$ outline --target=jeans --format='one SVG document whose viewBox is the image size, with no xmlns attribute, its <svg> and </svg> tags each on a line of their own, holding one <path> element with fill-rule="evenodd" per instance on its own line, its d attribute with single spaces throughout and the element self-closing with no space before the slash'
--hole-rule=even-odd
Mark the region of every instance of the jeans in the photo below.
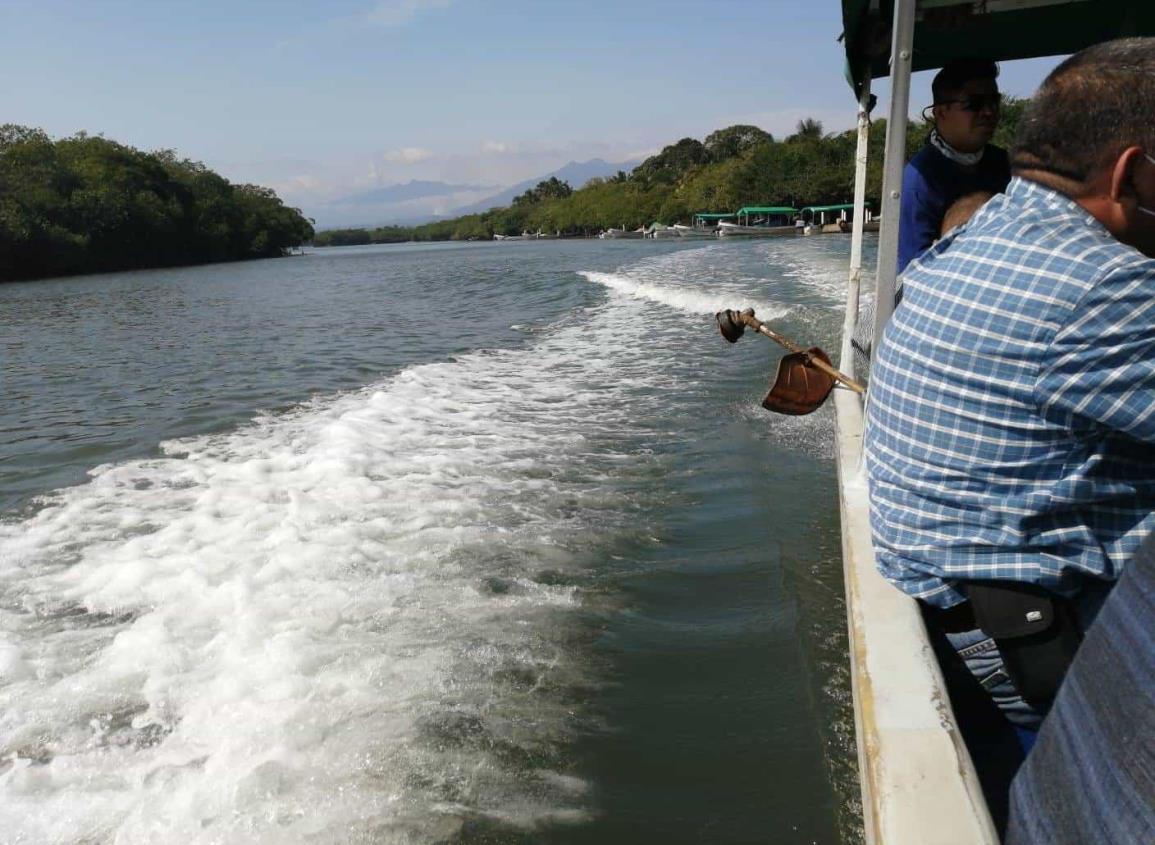
<svg viewBox="0 0 1155 845">
<path fill-rule="evenodd" d="M 1015 728 L 1025 746 L 1032 737 L 1024 737 L 1022 728 L 1030 732 L 1036 732 L 1044 716 L 1022 699 L 1010 677 L 1005 670 L 1002 657 L 994 640 L 979 629 L 946 634 L 947 639 L 962 659 L 969 671 L 992 698 L 1004 716 Z"/>
</svg>

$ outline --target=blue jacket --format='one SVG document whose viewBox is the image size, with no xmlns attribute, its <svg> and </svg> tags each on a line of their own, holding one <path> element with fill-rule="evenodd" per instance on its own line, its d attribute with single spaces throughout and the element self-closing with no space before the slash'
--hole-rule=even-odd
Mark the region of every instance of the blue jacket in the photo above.
<svg viewBox="0 0 1155 845">
<path fill-rule="evenodd" d="M 993 145 L 988 145 L 980 162 L 972 167 L 965 167 L 949 160 L 928 142 L 904 168 L 899 233 L 898 272 L 902 274 L 908 263 L 931 246 L 938 237 L 945 212 L 960 197 L 978 191 L 1003 193 L 1011 177 L 1007 151 Z"/>
</svg>

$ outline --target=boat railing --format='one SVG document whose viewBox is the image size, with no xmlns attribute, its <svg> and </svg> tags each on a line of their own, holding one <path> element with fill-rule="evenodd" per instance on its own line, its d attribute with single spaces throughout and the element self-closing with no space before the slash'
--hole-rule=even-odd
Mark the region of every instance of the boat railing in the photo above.
<svg viewBox="0 0 1155 845">
<path fill-rule="evenodd" d="M 952 843 L 998 844 L 999 839 L 972 759 L 959 729 L 943 674 L 916 602 L 884 580 L 877 570 L 869 523 L 870 505 L 863 453 L 865 412 L 864 400 L 854 392 L 837 389 L 834 393 L 844 572 L 855 719 L 865 839 L 875 845 L 926 845 Z M 915 0 L 895 0 L 891 50 L 892 96 L 888 123 L 875 297 L 875 347 L 893 308 L 898 219 L 915 17 Z M 869 77 L 860 91 L 851 257 L 839 368 L 860 380 L 851 343 L 860 317 L 869 117 L 872 102 Z"/>
</svg>

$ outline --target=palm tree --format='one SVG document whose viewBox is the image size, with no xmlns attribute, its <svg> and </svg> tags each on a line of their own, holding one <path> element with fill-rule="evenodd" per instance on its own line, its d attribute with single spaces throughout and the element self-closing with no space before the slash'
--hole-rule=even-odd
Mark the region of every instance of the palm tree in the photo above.
<svg viewBox="0 0 1155 845">
<path fill-rule="evenodd" d="M 804 140 L 820 140 L 824 135 L 823 126 L 821 122 L 812 118 L 805 118 L 798 121 L 796 129 L 795 139 Z"/>
</svg>

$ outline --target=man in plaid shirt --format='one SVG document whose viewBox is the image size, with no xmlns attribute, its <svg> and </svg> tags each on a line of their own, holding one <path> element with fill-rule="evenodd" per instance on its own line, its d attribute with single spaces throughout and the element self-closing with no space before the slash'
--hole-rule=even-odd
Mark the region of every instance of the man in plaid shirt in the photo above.
<svg viewBox="0 0 1155 845">
<path fill-rule="evenodd" d="M 1012 152 L 1013 178 L 1007 190 L 911 264 L 904 275 L 904 295 L 872 364 L 866 435 L 872 526 L 879 569 L 892 583 L 923 602 L 977 677 L 1018 727 L 1035 727 L 1050 696 L 1020 698 L 1023 668 L 1046 658 L 1030 650 L 1054 635 L 1071 640 L 1060 623 L 1068 611 L 1076 642 L 1109 585 L 1155 523 L 1155 200 L 1155 39 L 1126 39 L 1089 48 L 1062 63 L 1042 84 L 1021 122 Z M 1016 584 L 1040 604 L 1004 623 L 1008 596 Z"/>
</svg>

